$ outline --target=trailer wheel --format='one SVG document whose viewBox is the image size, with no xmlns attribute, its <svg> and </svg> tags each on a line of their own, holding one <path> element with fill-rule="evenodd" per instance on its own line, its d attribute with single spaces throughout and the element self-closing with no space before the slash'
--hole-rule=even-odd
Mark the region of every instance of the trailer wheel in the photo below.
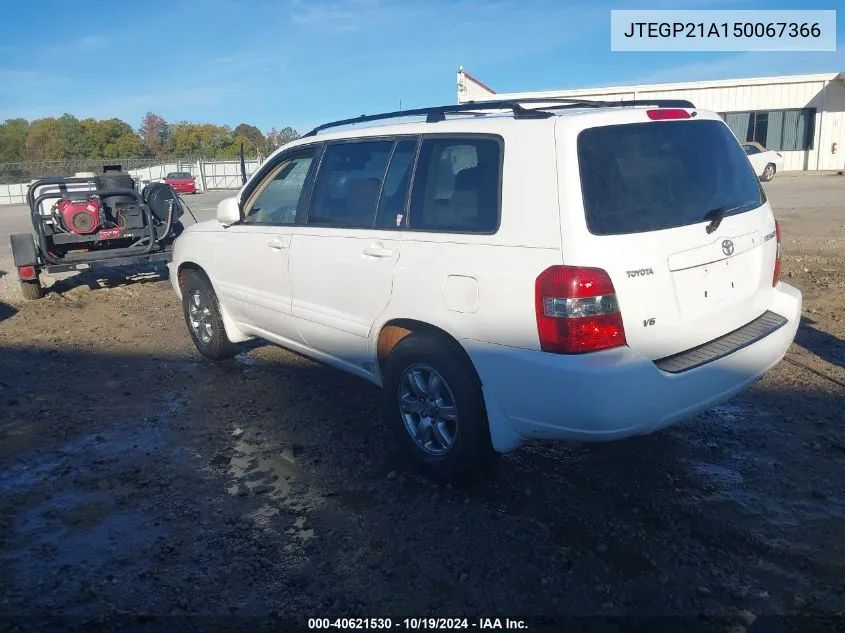
<svg viewBox="0 0 845 633">
<path fill-rule="evenodd" d="M 40 299 L 44 296 L 43 289 L 39 279 L 33 280 L 21 280 L 20 283 L 22 296 L 27 300 L 36 300 Z"/>
</svg>

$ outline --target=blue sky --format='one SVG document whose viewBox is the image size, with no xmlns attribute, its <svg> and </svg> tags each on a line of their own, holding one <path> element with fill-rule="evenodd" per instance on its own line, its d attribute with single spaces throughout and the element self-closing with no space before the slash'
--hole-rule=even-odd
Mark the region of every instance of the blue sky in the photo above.
<svg viewBox="0 0 845 633">
<path fill-rule="evenodd" d="M 147 110 L 156 112 L 169 121 L 185 120 L 223 124 L 253 123 L 263 130 L 290 125 L 302 132 L 326 120 L 392 109 L 456 102 L 455 76 L 459 65 L 499 92 L 727 78 L 766 75 L 845 71 L 845 8 L 840 0 L 818 0 L 809 7 L 795 0 L 578 0 L 235 0 L 108 2 L 75 3 L 56 0 L 25 2 L 6 0 L 0 7 L 0 120 L 20 116 L 30 119 L 69 112 L 80 117 L 120 117 L 136 127 Z M 769 53 L 704 53 L 610 52 L 610 13 L 610 9 L 837 9 L 837 52 Z"/>
</svg>

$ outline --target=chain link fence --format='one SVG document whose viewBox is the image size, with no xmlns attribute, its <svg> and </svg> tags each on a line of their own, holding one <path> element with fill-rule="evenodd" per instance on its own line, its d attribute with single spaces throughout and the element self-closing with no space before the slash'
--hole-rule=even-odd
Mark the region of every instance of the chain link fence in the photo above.
<svg viewBox="0 0 845 633">
<path fill-rule="evenodd" d="M 87 158 L 52 160 L 40 160 L 0 163 L 0 184 L 12 184 L 27 183 L 34 179 L 54 176 L 67 177 L 80 172 L 102 173 L 104 165 L 120 165 L 123 171 L 136 170 L 155 167 L 162 164 L 177 165 L 175 171 L 189 170 L 191 166 L 201 162 L 217 162 L 221 159 L 198 156 L 161 156 L 148 158 L 135 158 L 93 159 Z M 247 160 L 256 160 L 255 156 L 246 156 Z"/>
</svg>

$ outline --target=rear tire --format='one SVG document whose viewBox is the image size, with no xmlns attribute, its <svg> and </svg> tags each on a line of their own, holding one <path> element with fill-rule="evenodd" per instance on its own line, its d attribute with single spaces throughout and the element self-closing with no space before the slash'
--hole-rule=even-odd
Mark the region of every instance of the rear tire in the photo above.
<svg viewBox="0 0 845 633">
<path fill-rule="evenodd" d="M 222 360 L 234 357 L 238 348 L 227 338 L 218 299 L 210 282 L 205 274 L 197 270 L 188 270 L 184 275 L 181 285 L 183 313 L 188 331 L 198 351 L 204 356 L 212 360 Z"/>
<path fill-rule="evenodd" d="M 40 299 L 44 296 L 43 289 L 39 279 L 37 278 L 34 280 L 20 280 L 21 292 L 24 299 L 29 300 L 36 300 Z"/>
<path fill-rule="evenodd" d="M 444 337 L 428 332 L 417 332 L 402 339 L 392 350 L 385 363 L 383 396 L 385 416 L 404 451 L 424 474 L 440 483 L 454 482 L 475 476 L 487 469 L 498 455 L 492 446 L 480 381 L 470 361 L 456 345 Z"/>
</svg>

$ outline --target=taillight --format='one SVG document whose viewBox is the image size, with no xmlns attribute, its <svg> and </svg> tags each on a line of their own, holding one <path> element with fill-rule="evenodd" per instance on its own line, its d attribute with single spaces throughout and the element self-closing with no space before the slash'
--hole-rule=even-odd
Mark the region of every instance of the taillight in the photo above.
<svg viewBox="0 0 845 633">
<path fill-rule="evenodd" d="M 781 234 L 778 221 L 775 219 L 776 245 L 776 256 L 772 283 L 773 287 L 778 285 L 782 267 L 781 262 Z"/>
<path fill-rule="evenodd" d="M 622 319 L 613 284 L 608 274 L 603 269 L 556 265 L 548 268 L 539 275 L 535 284 L 535 309 L 541 350 L 549 352 L 572 354 L 591 352 L 625 345 L 626 341 Z"/>
<path fill-rule="evenodd" d="M 654 120 L 685 119 L 690 119 L 691 117 L 690 113 L 685 110 L 676 108 L 664 108 L 658 109 L 647 110 L 646 113 L 649 119 Z"/>
<path fill-rule="evenodd" d="M 18 275 L 21 280 L 33 280 L 37 278 L 37 273 L 35 267 L 31 265 L 27 265 L 18 267 Z"/>
</svg>

